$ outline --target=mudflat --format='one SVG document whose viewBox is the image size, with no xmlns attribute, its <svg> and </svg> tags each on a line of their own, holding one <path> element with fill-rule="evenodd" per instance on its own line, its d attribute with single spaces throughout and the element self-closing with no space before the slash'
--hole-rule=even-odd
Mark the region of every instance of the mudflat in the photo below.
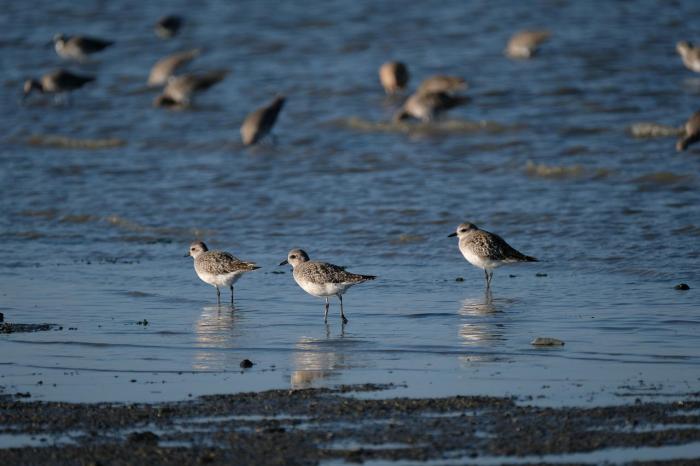
<svg viewBox="0 0 700 466">
<path fill-rule="evenodd" d="M 458 396 L 439 398 L 378 398 L 387 386 L 368 384 L 331 388 L 271 391 L 205 396 L 182 402 L 147 404 L 94 403 L 84 404 L 17 400 L 16 395 L 3 395 L 0 406 L 3 417 L 0 435 L 3 463 L 8 464 L 250 464 L 300 464 L 335 463 L 428 461 L 448 464 L 471 463 L 538 463 L 556 459 L 559 463 L 606 462 L 606 453 L 641 447 L 636 464 L 662 464 L 665 450 L 673 451 L 674 464 L 695 464 L 700 457 L 700 394 L 690 394 L 686 400 L 663 403 L 634 403 L 607 407 L 551 408 L 520 405 L 512 397 Z"/>
</svg>

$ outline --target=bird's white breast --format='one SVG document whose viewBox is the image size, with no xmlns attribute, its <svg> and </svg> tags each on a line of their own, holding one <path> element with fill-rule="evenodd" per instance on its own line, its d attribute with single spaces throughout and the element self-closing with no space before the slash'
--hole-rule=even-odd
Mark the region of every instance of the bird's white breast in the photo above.
<svg viewBox="0 0 700 466">
<path fill-rule="evenodd" d="M 243 272 L 236 272 L 224 274 L 214 274 L 198 270 L 195 268 L 196 273 L 201 280 L 213 286 L 229 287 L 235 283 L 239 279 Z"/>
<path fill-rule="evenodd" d="M 331 296 L 344 293 L 351 285 L 347 283 L 324 283 L 320 284 L 305 280 L 301 277 L 293 276 L 298 285 L 306 292 L 314 296 L 320 297 Z"/>
</svg>

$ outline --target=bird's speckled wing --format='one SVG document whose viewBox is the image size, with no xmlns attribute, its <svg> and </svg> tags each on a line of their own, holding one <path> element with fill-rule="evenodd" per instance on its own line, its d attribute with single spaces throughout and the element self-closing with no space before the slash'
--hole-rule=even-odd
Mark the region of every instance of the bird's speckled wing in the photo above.
<svg viewBox="0 0 700 466">
<path fill-rule="evenodd" d="M 493 260 L 506 260 L 527 261 L 531 259 L 510 246 L 505 240 L 496 234 L 481 230 L 478 230 L 467 237 L 469 245 L 474 252 L 480 256 Z"/>
<path fill-rule="evenodd" d="M 358 283 L 375 277 L 355 274 L 345 271 L 342 267 L 327 263 L 312 261 L 299 264 L 294 270 L 294 274 L 303 277 L 304 280 L 317 284 L 332 283 Z"/>
<path fill-rule="evenodd" d="M 258 268 L 253 262 L 243 261 L 228 253 L 220 251 L 208 251 L 201 254 L 196 260 L 196 266 L 202 271 L 213 274 L 223 274 L 237 272 L 254 270 Z"/>
</svg>

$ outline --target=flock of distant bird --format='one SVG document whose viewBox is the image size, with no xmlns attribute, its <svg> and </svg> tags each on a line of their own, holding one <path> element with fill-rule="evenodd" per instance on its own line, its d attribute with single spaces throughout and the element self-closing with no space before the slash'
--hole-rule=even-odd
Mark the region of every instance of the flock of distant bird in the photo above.
<svg viewBox="0 0 700 466">
<path fill-rule="evenodd" d="M 177 70 L 199 56 L 201 50 L 193 49 L 172 54 L 156 62 L 152 68 L 148 80 L 148 86 L 164 86 L 163 91 L 153 102 L 155 106 L 183 108 L 191 105 L 194 94 L 207 89 L 223 80 L 228 73 L 223 69 L 202 73 L 188 73 L 177 75 Z M 414 93 L 409 96 L 394 115 L 394 122 L 412 118 L 427 122 L 433 121 L 447 111 L 468 101 L 468 97 L 458 93 L 468 87 L 465 79 L 455 76 L 439 75 L 426 78 Z M 256 144 L 270 133 L 285 102 L 285 97 L 281 95 L 248 115 L 240 129 L 242 141 L 246 145 Z M 34 90 L 44 93 L 60 94 L 78 89 L 95 80 L 93 76 L 78 75 L 64 69 L 59 69 L 44 75 L 39 79 L 29 79 L 24 84 L 24 99 Z M 57 54 L 66 59 L 80 61 L 113 45 L 113 41 L 83 36 L 67 36 L 58 33 L 52 40 Z M 519 31 L 510 38 L 504 53 L 510 58 L 525 59 L 533 57 L 537 52 L 541 44 L 548 40 L 551 34 L 545 30 Z M 405 91 L 409 80 L 409 70 L 403 62 L 391 61 L 382 65 L 379 70 L 380 81 L 386 93 L 392 95 Z M 700 110 L 692 115 L 684 125 L 682 134 L 676 144 L 677 151 L 682 151 L 700 139 Z M 686 67 L 692 71 L 700 73 L 700 49 L 685 41 L 679 41 L 676 48 Z M 175 36 L 184 23 L 183 17 L 170 15 L 162 18 L 155 24 L 155 34 L 165 39 Z"/>
<path fill-rule="evenodd" d="M 176 75 L 177 70 L 199 56 L 201 50 L 195 49 L 180 52 L 170 55 L 156 62 L 152 68 L 148 78 L 148 85 L 152 87 L 163 86 L 162 93 L 153 100 L 154 106 L 161 107 L 182 108 L 190 106 L 195 93 L 206 90 L 224 79 L 228 72 L 224 70 L 217 70 L 201 73 L 187 73 Z M 58 69 L 42 76 L 38 79 L 30 79 L 24 82 L 24 100 L 34 91 L 57 95 L 74 91 L 95 80 L 95 76 L 79 75 L 64 69 Z M 256 144 L 270 133 L 285 102 L 285 96 L 276 96 L 269 104 L 261 107 L 249 114 L 244 121 L 240 129 L 242 141 L 246 145 Z M 100 52 L 113 45 L 113 41 L 84 36 L 68 36 L 57 33 L 52 41 L 56 53 L 62 58 L 79 62 L 85 62 L 92 55 Z M 185 22 L 182 17 L 171 15 L 162 18 L 155 24 L 155 33 L 160 37 L 166 39 L 174 37 Z"/>
<path fill-rule="evenodd" d="M 225 79 L 227 73 L 224 69 L 207 72 L 176 74 L 179 69 L 199 56 L 201 52 L 198 48 L 172 54 L 157 61 L 151 69 L 147 82 L 150 87 L 164 86 L 162 92 L 152 103 L 158 107 L 184 108 L 191 105 L 194 94 L 205 90 Z M 467 83 L 462 77 L 439 75 L 425 79 L 414 94 L 410 95 L 394 116 L 394 121 L 413 118 L 426 122 L 432 121 L 448 110 L 467 102 L 468 98 L 457 93 L 467 88 Z M 240 129 L 242 141 L 246 145 L 256 144 L 270 133 L 285 102 L 285 96 L 276 96 L 269 104 L 259 108 L 247 116 Z M 95 80 L 95 77 L 76 74 L 64 69 L 59 69 L 44 75 L 39 79 L 28 79 L 23 86 L 25 99 L 35 90 L 41 93 L 63 94 L 78 89 Z M 58 33 L 52 41 L 57 54 L 65 59 L 81 62 L 113 45 L 113 41 L 84 36 L 67 36 Z M 547 31 L 524 31 L 512 36 L 505 53 L 512 58 L 528 58 L 533 56 L 540 44 L 550 36 Z M 406 65 L 399 62 L 388 62 L 381 66 L 379 73 L 381 83 L 388 95 L 397 94 L 405 89 L 410 78 Z M 185 22 L 182 17 L 171 15 L 159 20 L 155 27 L 156 35 L 167 39 L 175 36 Z"/>
</svg>

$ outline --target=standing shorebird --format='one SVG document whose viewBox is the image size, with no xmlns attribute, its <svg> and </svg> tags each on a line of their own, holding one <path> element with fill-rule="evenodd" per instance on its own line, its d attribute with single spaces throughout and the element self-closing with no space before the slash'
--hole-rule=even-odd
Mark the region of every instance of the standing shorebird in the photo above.
<svg viewBox="0 0 700 466">
<path fill-rule="evenodd" d="M 166 84 L 169 78 L 174 75 L 175 71 L 182 66 L 183 66 L 199 56 L 200 53 L 199 48 L 171 54 L 161 59 L 154 64 L 149 74 L 148 83 L 149 86 L 158 86 Z"/>
<path fill-rule="evenodd" d="M 99 52 L 115 43 L 112 41 L 84 36 L 66 36 L 62 34 L 56 34 L 53 39 L 54 47 L 57 54 L 63 58 L 81 61 L 85 60 L 90 55 Z"/>
<path fill-rule="evenodd" d="M 416 92 L 408 98 L 404 104 L 395 114 L 393 118 L 395 122 L 401 121 L 412 117 L 420 120 L 424 122 L 430 122 L 437 118 L 450 109 L 468 102 L 467 96 L 453 95 L 446 92 Z"/>
<path fill-rule="evenodd" d="M 173 76 L 169 78 L 168 83 L 162 93 L 154 101 L 154 106 L 163 107 L 186 107 L 191 105 L 192 99 L 195 92 L 207 90 L 212 86 L 223 80 L 227 73 L 226 71 L 219 70 L 201 74 L 186 74 L 178 76 Z"/>
<path fill-rule="evenodd" d="M 475 225 L 471 223 L 462 223 L 457 227 L 456 231 L 447 237 L 459 237 L 459 247 L 460 251 L 466 260 L 473 265 L 484 270 L 485 274 L 487 290 L 490 286 L 493 274 L 493 269 L 503 265 L 519 262 L 534 262 L 538 261 L 536 258 L 524 255 L 509 245 L 506 241 L 496 234 L 480 229 Z"/>
<path fill-rule="evenodd" d="M 220 292 L 219 287 L 229 287 L 231 291 L 231 304 L 233 305 L 234 296 L 233 293 L 233 284 L 245 273 L 260 268 L 255 263 L 241 260 L 234 256 L 226 252 L 220 251 L 209 251 L 205 243 L 196 241 L 190 244 L 189 250 L 185 257 L 190 256 L 194 258 L 194 267 L 197 274 L 200 279 L 216 288 L 217 296 L 217 301 L 220 305 Z"/>
<path fill-rule="evenodd" d="M 159 19 L 154 28 L 156 35 L 163 39 L 168 39 L 174 37 L 178 32 L 182 26 L 184 22 L 183 17 L 176 15 L 168 15 Z"/>
<path fill-rule="evenodd" d="M 513 35 L 508 42 L 505 52 L 508 57 L 520 59 L 525 58 L 532 58 L 538 51 L 540 45 L 548 40 L 551 35 L 550 31 L 522 31 Z"/>
<path fill-rule="evenodd" d="M 679 41 L 676 45 L 676 49 L 682 59 L 683 63 L 689 70 L 700 73 L 700 48 L 694 47 L 692 43 L 685 41 Z"/>
<path fill-rule="evenodd" d="M 300 249 L 294 249 L 289 252 L 286 260 L 282 261 L 279 265 L 291 264 L 293 271 L 293 277 L 297 284 L 306 292 L 317 297 L 325 297 L 325 305 L 324 322 L 327 322 L 329 307 L 329 296 L 337 296 L 340 301 L 342 323 L 346 324 L 349 320 L 344 315 L 342 295 L 352 286 L 370 280 L 374 280 L 376 276 L 354 274 L 346 271 L 341 267 L 328 263 L 310 260 L 306 252 Z"/>
<path fill-rule="evenodd" d="M 81 88 L 86 84 L 95 80 L 95 78 L 91 76 L 78 75 L 62 69 L 45 74 L 39 80 L 33 79 L 25 81 L 23 91 L 23 99 L 26 99 L 33 90 L 37 90 L 41 93 L 48 93 L 59 94 L 72 91 Z"/>
<path fill-rule="evenodd" d="M 394 61 L 383 63 L 379 70 L 379 76 L 381 84 L 388 95 L 392 95 L 404 89 L 409 81 L 409 74 L 405 63 Z"/>
<path fill-rule="evenodd" d="M 244 145 L 251 145 L 255 144 L 267 135 L 272 129 L 280 112 L 284 106 L 285 100 L 285 96 L 277 96 L 271 103 L 256 110 L 248 115 L 245 119 L 240 129 L 242 141 Z"/>
<path fill-rule="evenodd" d="M 683 133 L 676 143 L 676 147 L 677 151 L 682 151 L 686 150 L 688 146 L 700 140 L 700 111 L 696 112 L 688 119 L 683 128 Z"/>
</svg>

